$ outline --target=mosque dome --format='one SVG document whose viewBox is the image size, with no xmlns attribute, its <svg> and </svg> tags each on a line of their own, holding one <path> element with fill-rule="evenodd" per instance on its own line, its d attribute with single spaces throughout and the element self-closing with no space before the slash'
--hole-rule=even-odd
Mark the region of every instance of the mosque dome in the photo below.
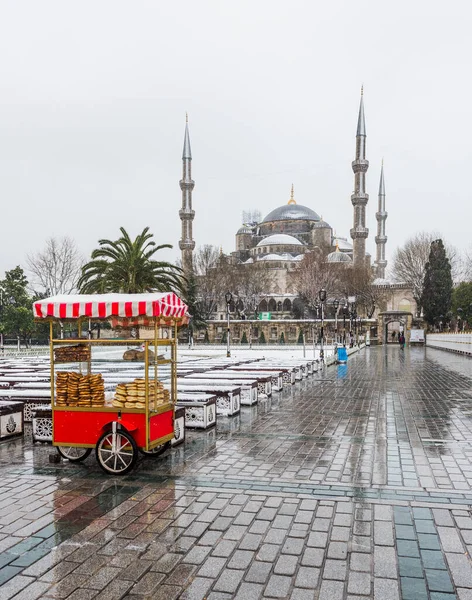
<svg viewBox="0 0 472 600">
<path fill-rule="evenodd" d="M 330 263 L 351 263 L 352 259 L 345 253 L 340 251 L 338 243 L 338 241 L 336 241 L 336 249 L 335 251 L 328 254 L 326 258 L 326 261 Z"/>
<path fill-rule="evenodd" d="M 263 220 L 262 223 L 268 223 L 276 221 L 295 220 L 315 221 L 316 222 L 321 221 L 320 216 L 311 209 L 305 206 L 297 204 L 294 198 L 294 191 L 292 183 L 291 194 L 288 204 L 279 207 L 270 212 Z"/>
<path fill-rule="evenodd" d="M 237 235 L 242 234 L 251 234 L 252 232 L 252 228 L 247 225 L 243 225 L 237 232 Z"/>
<path fill-rule="evenodd" d="M 302 242 L 296 238 L 290 235 L 286 234 L 275 234 L 262 239 L 257 245 L 257 247 L 272 245 L 277 245 L 281 246 L 291 245 L 303 246 Z"/>
<path fill-rule="evenodd" d="M 273 210 L 264 218 L 262 222 L 265 223 L 276 221 L 291 220 L 304 220 L 317 222 L 321 220 L 319 215 L 311 209 L 305 206 L 297 204 L 287 204 Z"/>
<path fill-rule="evenodd" d="M 315 229 L 323 229 L 321 228 L 331 229 L 331 227 L 326 221 L 325 222 L 321 216 L 321 220 L 313 224 L 312 228 Z"/>
</svg>

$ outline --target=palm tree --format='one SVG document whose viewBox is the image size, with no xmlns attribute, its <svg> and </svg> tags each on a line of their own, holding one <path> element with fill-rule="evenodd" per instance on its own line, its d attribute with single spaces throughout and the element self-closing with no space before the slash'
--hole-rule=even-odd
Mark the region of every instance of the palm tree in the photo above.
<svg viewBox="0 0 472 600">
<path fill-rule="evenodd" d="M 153 235 L 147 226 L 133 241 L 125 229 L 121 227 L 121 237 L 115 241 L 105 239 L 99 240 L 100 247 L 94 250 L 91 255 L 92 260 L 83 266 L 78 285 L 81 293 L 105 293 L 109 292 L 124 293 L 142 293 L 154 291 L 180 291 L 182 287 L 182 269 L 165 261 L 158 261 L 154 259 L 155 253 L 164 248 L 173 248 L 168 244 L 157 245 L 152 239 Z"/>
</svg>

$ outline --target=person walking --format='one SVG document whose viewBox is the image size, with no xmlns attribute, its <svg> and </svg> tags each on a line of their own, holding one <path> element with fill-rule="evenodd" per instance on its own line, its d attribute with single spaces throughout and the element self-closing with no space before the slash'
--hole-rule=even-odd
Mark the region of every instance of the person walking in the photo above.
<svg viewBox="0 0 472 600">
<path fill-rule="evenodd" d="M 401 332 L 398 339 L 400 347 L 403 351 L 405 344 L 405 337 L 403 332 Z"/>
</svg>

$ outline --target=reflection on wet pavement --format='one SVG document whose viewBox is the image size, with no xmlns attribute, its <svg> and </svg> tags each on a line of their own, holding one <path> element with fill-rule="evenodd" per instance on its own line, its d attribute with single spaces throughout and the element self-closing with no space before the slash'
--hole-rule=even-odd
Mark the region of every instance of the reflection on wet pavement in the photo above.
<svg viewBox="0 0 472 600">
<path fill-rule="evenodd" d="M 439 600 L 456 598 L 457 589 L 472 589 L 472 569 L 465 554 L 472 541 L 472 520 L 468 511 L 472 501 L 472 360 L 433 350 L 413 349 L 400 353 L 396 347 L 364 349 L 346 364 L 331 367 L 250 407 L 243 407 L 239 416 L 219 419 L 217 430 L 187 432 L 187 442 L 158 458 L 143 458 L 133 473 L 120 479 L 104 476 L 92 454 L 83 464 L 49 463 L 50 446 L 32 444 L 30 435 L 0 444 L 0 589 L 1 597 L 54 598 L 185 598 L 313 597 L 315 589 L 321 598 L 367 596 L 393 581 L 397 593 L 390 597 Z M 299 590 L 312 590 L 310 597 Z"/>
</svg>

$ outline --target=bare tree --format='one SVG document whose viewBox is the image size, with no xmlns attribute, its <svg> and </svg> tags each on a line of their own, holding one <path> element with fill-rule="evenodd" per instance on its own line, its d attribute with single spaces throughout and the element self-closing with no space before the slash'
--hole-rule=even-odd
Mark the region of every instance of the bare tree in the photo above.
<svg viewBox="0 0 472 600">
<path fill-rule="evenodd" d="M 299 267 L 294 275 L 294 279 L 295 287 L 299 296 L 303 302 L 311 311 L 315 310 L 318 303 L 319 296 L 319 292 L 323 287 L 327 292 L 328 297 L 334 297 L 338 295 L 340 290 L 340 275 L 346 268 L 343 263 L 327 263 L 325 251 L 315 250 L 312 252 L 306 253 Z"/>
<path fill-rule="evenodd" d="M 440 234 L 433 232 L 420 232 L 408 239 L 404 246 L 396 250 L 393 260 L 392 274 L 397 281 L 406 283 L 410 285 L 412 289 L 414 298 L 420 313 L 422 306 L 421 301 L 426 263 L 428 262 L 430 252 L 431 244 L 435 239 L 441 238 Z M 451 265 L 452 276 L 454 281 L 460 280 L 462 271 L 462 263 L 460 255 L 456 248 L 449 244 L 445 244 L 446 252 L 448 258 Z"/>
<path fill-rule="evenodd" d="M 27 256 L 27 262 L 28 268 L 33 277 L 33 287 L 38 286 L 49 295 L 69 294 L 75 291 L 84 261 L 74 241 L 70 237 L 56 238 L 52 237 L 47 239 L 45 248 L 39 253 Z"/>
</svg>

